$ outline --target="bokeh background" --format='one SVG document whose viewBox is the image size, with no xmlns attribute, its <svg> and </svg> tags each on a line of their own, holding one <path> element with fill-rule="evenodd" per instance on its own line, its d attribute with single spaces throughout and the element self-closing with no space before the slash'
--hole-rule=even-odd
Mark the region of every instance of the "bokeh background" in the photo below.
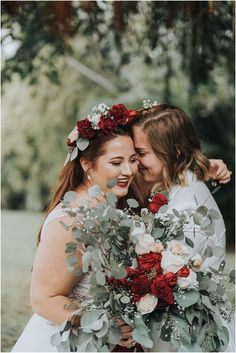
<svg viewBox="0 0 236 353">
<path fill-rule="evenodd" d="M 185 110 L 190 116 L 201 138 L 208 156 L 223 159 L 230 169 L 234 171 L 234 78 L 235 1 L 26 1 L 1 1 L 2 19 L 2 237 L 2 323 L 2 351 L 9 351 L 31 315 L 29 296 L 30 273 L 36 248 L 37 231 L 43 219 L 43 212 L 48 204 L 60 169 L 67 154 L 66 138 L 77 120 L 86 116 L 97 103 L 104 102 L 108 104 L 123 103 L 129 108 L 140 109 L 144 98 L 174 104 Z M 220 190 L 215 196 L 224 217 L 227 229 L 228 267 L 233 266 L 234 234 L 234 177 L 231 182 Z"/>
</svg>

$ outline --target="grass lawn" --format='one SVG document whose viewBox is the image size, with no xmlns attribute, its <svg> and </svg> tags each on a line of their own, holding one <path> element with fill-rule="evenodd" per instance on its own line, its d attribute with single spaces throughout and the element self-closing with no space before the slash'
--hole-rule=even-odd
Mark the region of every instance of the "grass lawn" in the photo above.
<svg viewBox="0 0 236 353">
<path fill-rule="evenodd" d="M 39 213 L 20 211 L 4 211 L 2 213 L 2 329 L 1 333 L 2 337 L 2 344 L 1 351 L 6 352 L 10 351 L 32 314 L 29 297 L 29 292 L 31 269 L 36 248 L 36 241 L 37 235 L 40 225 L 43 220 L 43 215 Z M 234 267 L 234 254 L 230 252 L 227 256 L 227 269 Z"/>
<path fill-rule="evenodd" d="M 36 247 L 36 241 L 37 235 L 40 225 L 43 220 L 43 214 L 20 211 L 7 211 L 3 210 L 2 215 L 2 282 L 1 292 L 2 296 L 2 329 L 1 327 L 2 342 L 1 351 L 9 352 L 25 326 L 32 313 L 29 296 L 29 291 L 31 271 Z"/>
</svg>

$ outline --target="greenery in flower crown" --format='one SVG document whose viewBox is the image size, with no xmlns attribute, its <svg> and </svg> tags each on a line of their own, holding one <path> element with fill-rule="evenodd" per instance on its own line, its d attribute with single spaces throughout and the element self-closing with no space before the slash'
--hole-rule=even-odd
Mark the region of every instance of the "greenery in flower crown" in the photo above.
<svg viewBox="0 0 236 353">
<path fill-rule="evenodd" d="M 128 199 L 128 209 L 120 210 L 116 209 L 117 197 L 110 191 L 104 194 L 96 184 L 88 190 L 91 201 L 76 208 L 71 208 L 71 203 L 76 204 L 78 195 L 74 192 L 66 193 L 63 202 L 63 208 L 71 218 L 71 224 L 60 223 L 74 236 L 74 241 L 66 245 L 68 271 L 73 271 L 78 275 L 89 274 L 91 279 L 90 293 L 93 299 L 79 303 L 80 326 L 76 329 L 71 327 L 71 321 L 67 322 L 60 331 L 52 336 L 51 344 L 57 347 L 58 351 L 109 351 L 109 344 L 118 344 L 120 340 L 120 332 L 113 322 L 115 317 L 121 318 L 133 328 L 133 339 L 145 348 L 153 348 L 152 335 L 162 320 L 160 339 L 170 341 L 177 351 L 224 351 L 228 343 L 228 330 L 222 323 L 222 316 L 226 322 L 231 320 L 231 307 L 224 296 L 227 289 L 232 287 L 235 282 L 235 270 L 223 275 L 224 261 L 220 264 L 219 270 L 212 269 L 206 273 L 200 269 L 202 260 L 200 255 L 184 262 L 184 256 L 188 249 L 194 247 L 194 242 L 186 235 L 190 231 L 205 230 L 209 240 L 214 233 L 215 221 L 220 217 L 216 211 L 207 209 L 204 205 L 199 206 L 194 212 L 187 210 L 180 212 L 176 210 L 168 210 L 167 205 L 161 206 L 157 214 L 142 208 L 140 216 L 132 211 L 139 206 L 136 200 Z M 164 276 L 173 282 L 168 286 L 169 303 L 159 293 L 155 296 L 150 294 L 144 295 L 140 278 L 151 282 L 161 278 L 161 283 L 166 286 L 167 282 Z M 177 257 L 182 264 L 178 271 L 162 273 L 164 266 L 164 259 L 174 265 Z M 221 247 L 213 247 L 209 245 L 206 249 L 204 256 L 209 258 L 213 255 L 220 257 L 223 251 Z M 82 270 L 75 255 L 77 247 L 83 248 Z M 148 296 L 151 301 L 152 309 L 144 307 L 139 303 Z M 154 267 L 147 268 L 151 263 L 145 261 L 146 257 L 149 261 L 153 258 L 158 259 Z M 113 178 L 108 185 L 111 189 L 117 182 Z M 154 270 L 158 264 L 159 277 Z M 174 253 L 173 248 L 180 250 L 178 254 Z M 137 284 L 133 287 L 135 279 Z M 143 265 L 146 270 L 142 270 Z"/>
<path fill-rule="evenodd" d="M 104 134 L 109 134 L 118 126 L 124 126 L 131 123 L 135 118 L 137 114 L 136 110 L 129 110 L 122 104 L 115 104 L 110 108 L 104 103 L 102 103 L 92 109 L 92 113 L 82 120 L 77 121 L 76 125 L 69 135 L 67 141 L 67 145 L 71 148 L 66 159 L 65 164 L 70 160 L 74 160 L 78 154 L 78 150 L 82 151 L 86 149 L 89 145 L 89 140 L 95 136 L 96 136 L 96 131 L 100 131 Z"/>
</svg>

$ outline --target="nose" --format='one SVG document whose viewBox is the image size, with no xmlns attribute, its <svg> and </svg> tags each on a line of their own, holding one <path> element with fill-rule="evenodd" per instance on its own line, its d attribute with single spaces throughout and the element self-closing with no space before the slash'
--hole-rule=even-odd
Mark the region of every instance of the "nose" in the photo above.
<svg viewBox="0 0 236 353">
<path fill-rule="evenodd" d="M 122 170 L 122 174 L 128 176 L 132 176 L 133 174 L 133 172 L 129 164 L 129 163 L 125 164 L 124 163 Z"/>
</svg>

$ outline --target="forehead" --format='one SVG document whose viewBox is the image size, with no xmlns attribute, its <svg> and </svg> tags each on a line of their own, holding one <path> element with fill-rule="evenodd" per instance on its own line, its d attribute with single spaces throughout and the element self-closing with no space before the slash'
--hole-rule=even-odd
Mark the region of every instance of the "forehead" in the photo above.
<svg viewBox="0 0 236 353">
<path fill-rule="evenodd" d="M 105 148 L 103 156 L 105 156 L 108 158 L 112 158 L 116 156 L 122 156 L 124 157 L 129 156 L 135 153 L 134 148 L 133 139 L 129 136 L 118 136 L 113 139 L 107 142 L 105 146 Z"/>
<path fill-rule="evenodd" d="M 148 138 L 146 134 L 141 126 L 133 126 L 132 131 L 133 129 L 133 137 L 134 145 L 136 149 L 150 149 L 151 147 L 150 142 L 149 144 Z"/>
</svg>

